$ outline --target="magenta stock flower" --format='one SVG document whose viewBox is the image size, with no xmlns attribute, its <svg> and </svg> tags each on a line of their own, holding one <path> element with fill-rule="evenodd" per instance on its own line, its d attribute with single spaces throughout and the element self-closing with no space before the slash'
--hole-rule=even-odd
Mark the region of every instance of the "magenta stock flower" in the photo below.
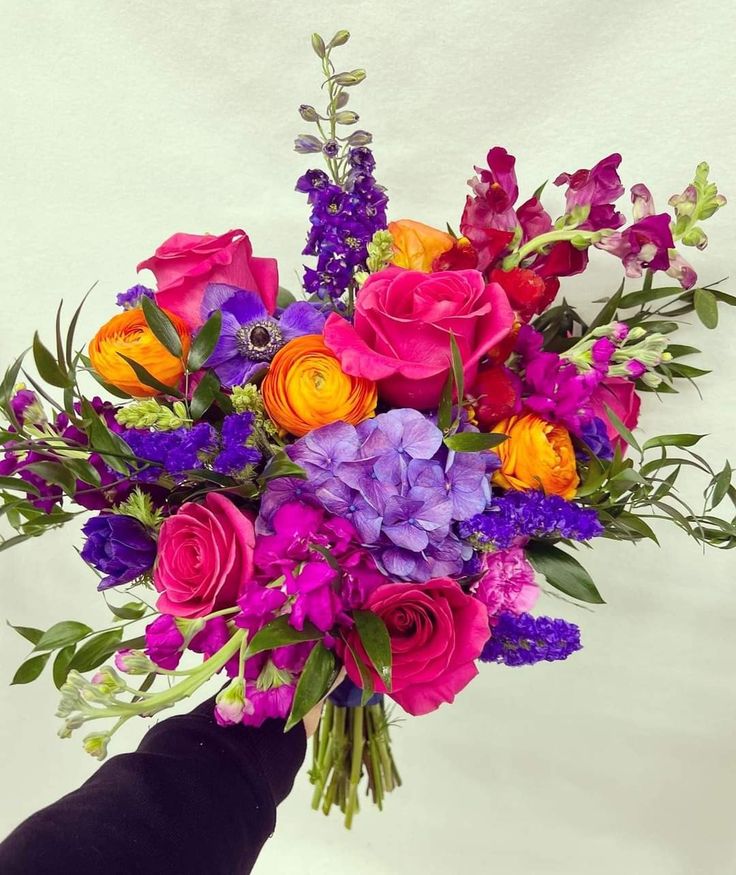
<svg viewBox="0 0 736 875">
<path fill-rule="evenodd" d="M 491 624 L 497 623 L 497 615 L 503 611 L 518 613 L 531 610 L 539 596 L 540 590 L 535 581 L 533 568 L 525 557 L 524 551 L 519 547 L 511 548 L 483 554 L 481 576 L 475 588 L 475 596 L 486 606 Z"/>
</svg>

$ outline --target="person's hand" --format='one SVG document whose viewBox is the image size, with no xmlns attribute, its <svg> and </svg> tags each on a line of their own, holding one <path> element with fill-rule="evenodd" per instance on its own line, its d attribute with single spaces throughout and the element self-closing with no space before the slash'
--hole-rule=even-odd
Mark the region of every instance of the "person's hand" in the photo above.
<svg viewBox="0 0 736 875">
<path fill-rule="evenodd" d="M 311 738 L 317 730 L 321 716 L 323 705 L 326 698 L 321 700 L 316 706 L 307 713 L 303 720 L 307 738 Z M 346 674 L 344 667 L 338 675 L 327 695 L 329 695 L 344 679 Z"/>
</svg>

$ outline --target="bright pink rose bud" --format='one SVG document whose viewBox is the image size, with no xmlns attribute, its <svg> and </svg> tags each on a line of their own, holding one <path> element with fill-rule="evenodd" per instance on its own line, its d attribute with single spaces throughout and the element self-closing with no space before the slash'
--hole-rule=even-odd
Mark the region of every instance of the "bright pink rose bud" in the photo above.
<svg viewBox="0 0 736 875">
<path fill-rule="evenodd" d="M 620 377 L 606 377 L 598 386 L 590 398 L 590 403 L 594 414 L 604 422 L 607 434 L 614 448 L 618 445 L 624 453 L 628 446 L 608 418 L 606 407 L 610 408 L 629 430 L 633 430 L 638 423 L 641 401 L 635 390 L 635 385 L 633 381 Z"/>
</svg>

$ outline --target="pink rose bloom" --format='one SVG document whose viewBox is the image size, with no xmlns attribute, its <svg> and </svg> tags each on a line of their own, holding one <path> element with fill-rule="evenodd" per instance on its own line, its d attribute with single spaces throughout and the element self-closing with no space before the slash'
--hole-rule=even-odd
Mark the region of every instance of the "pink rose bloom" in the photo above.
<svg viewBox="0 0 736 875">
<path fill-rule="evenodd" d="M 604 422 L 608 436 L 613 446 L 621 448 L 623 454 L 626 450 L 628 445 L 619 434 L 608 418 L 605 407 L 609 407 L 629 430 L 633 430 L 638 423 L 641 401 L 635 390 L 634 382 L 623 377 L 606 377 L 598 386 L 590 398 L 590 402 L 593 413 Z"/>
<path fill-rule="evenodd" d="M 514 315 L 504 290 L 498 283 L 486 284 L 482 274 L 474 269 L 428 273 L 389 267 L 368 278 L 358 294 L 353 325 L 335 313 L 330 315 L 324 329 L 325 343 L 337 356 L 346 374 L 377 381 L 380 396 L 391 405 L 425 410 L 436 407 L 450 370 L 450 333 L 454 335 L 463 360 L 466 385 L 473 384 L 480 360 L 512 330 Z"/>
<path fill-rule="evenodd" d="M 160 612 L 180 617 L 201 617 L 224 607 L 235 606 L 246 586 L 252 580 L 255 537 L 252 517 L 237 508 L 230 500 L 217 493 L 209 493 L 203 504 L 185 503 L 175 515 L 165 520 L 159 534 L 157 558 L 153 576 L 155 588 L 161 593 L 157 602 L 157 608 Z"/>
<path fill-rule="evenodd" d="M 486 606 L 491 624 L 495 625 L 495 619 L 500 612 L 509 611 L 517 614 L 531 610 L 539 597 L 540 591 L 535 581 L 533 568 L 525 557 L 524 551 L 519 547 L 484 554 L 482 575 L 475 590 L 475 596 Z"/>
<path fill-rule="evenodd" d="M 370 594 L 365 607 L 380 617 L 386 625 L 390 637 L 392 656 L 392 688 L 389 694 L 404 710 L 413 715 L 422 715 L 435 710 L 445 702 L 453 702 L 455 697 L 478 673 L 475 663 L 490 635 L 487 610 L 480 601 L 464 593 L 458 583 L 448 578 L 438 578 L 422 584 L 393 582 L 379 587 Z M 347 636 L 347 644 L 343 657 L 348 676 L 359 687 L 362 681 L 353 653 L 357 654 L 372 677 L 376 692 L 388 692 L 367 656 L 357 632 L 353 629 Z"/>
<path fill-rule="evenodd" d="M 136 270 L 149 269 L 155 274 L 158 287 L 156 298 L 158 305 L 178 315 L 194 330 L 202 324 L 201 304 L 206 286 L 212 283 L 222 283 L 258 293 L 269 312 L 275 311 L 278 289 L 278 272 L 276 259 L 254 257 L 250 240 L 244 231 L 236 229 L 219 236 L 176 233 L 160 245 L 153 255 L 139 264 Z"/>
</svg>

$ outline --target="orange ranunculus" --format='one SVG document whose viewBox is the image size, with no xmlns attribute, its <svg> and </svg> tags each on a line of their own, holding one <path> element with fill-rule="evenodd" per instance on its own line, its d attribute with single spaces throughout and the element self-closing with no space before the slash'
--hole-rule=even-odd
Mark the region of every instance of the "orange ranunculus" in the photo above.
<svg viewBox="0 0 736 875">
<path fill-rule="evenodd" d="M 424 272 L 431 272 L 436 259 L 453 249 L 455 245 L 455 238 L 448 233 L 414 220 L 405 219 L 388 223 L 388 229 L 391 234 L 394 251 L 392 262 L 396 266 Z"/>
<path fill-rule="evenodd" d="M 136 397 L 158 395 L 156 390 L 141 383 L 131 367 L 119 354 L 126 356 L 141 365 L 157 380 L 167 386 L 176 387 L 185 372 L 182 360 L 172 355 L 154 335 L 146 322 L 142 308 L 133 308 L 118 314 L 102 326 L 89 344 L 89 356 L 94 371 L 106 382 Z M 189 330 L 183 320 L 171 312 L 164 311 L 174 325 L 181 339 L 184 359 L 188 353 L 190 344 Z"/>
<path fill-rule="evenodd" d="M 506 434 L 509 438 L 494 449 L 502 464 L 494 475 L 494 482 L 504 488 L 524 491 L 541 488 L 545 493 L 558 495 L 568 500 L 574 497 L 579 481 L 576 464 L 575 452 L 568 431 L 561 425 L 549 422 L 534 414 L 527 414 L 519 416 L 512 416 L 500 422 L 493 428 L 493 432 Z"/>
<path fill-rule="evenodd" d="M 345 374 L 336 356 L 327 348 L 321 335 L 304 335 L 291 340 L 274 357 L 261 387 L 264 403 L 269 416 L 283 430 L 295 436 L 301 436 L 314 429 L 338 421 L 356 424 L 374 415 L 377 402 L 376 383 L 367 379 Z"/>
</svg>

